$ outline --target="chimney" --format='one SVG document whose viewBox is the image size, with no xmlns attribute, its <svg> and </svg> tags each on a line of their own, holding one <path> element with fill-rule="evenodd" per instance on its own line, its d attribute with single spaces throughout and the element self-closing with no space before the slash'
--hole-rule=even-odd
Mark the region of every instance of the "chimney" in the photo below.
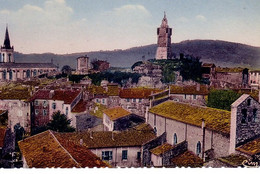
<svg viewBox="0 0 260 174">
<path fill-rule="evenodd" d="M 80 139 L 80 144 L 82 147 L 83 143 L 83 139 Z"/>
<path fill-rule="evenodd" d="M 90 138 L 93 139 L 93 131 L 90 131 Z"/>
<path fill-rule="evenodd" d="M 49 98 L 52 98 L 54 95 L 54 90 L 50 90 L 49 94 Z"/>
<path fill-rule="evenodd" d="M 200 91 L 200 84 L 198 82 L 196 86 L 196 91 Z"/>
</svg>

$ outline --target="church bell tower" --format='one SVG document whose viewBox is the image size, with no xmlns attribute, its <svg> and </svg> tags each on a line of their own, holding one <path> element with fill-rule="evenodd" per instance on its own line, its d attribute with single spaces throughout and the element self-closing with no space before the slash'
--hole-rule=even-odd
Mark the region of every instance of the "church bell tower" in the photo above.
<svg viewBox="0 0 260 174">
<path fill-rule="evenodd" d="M 1 57 L 0 62 L 3 63 L 14 63 L 14 54 L 13 56 L 14 51 L 14 47 L 12 45 L 11 47 L 10 40 L 8 31 L 8 27 L 6 27 L 5 37 L 3 46 L 1 46 L 0 52 L 1 54 L 0 59 Z"/>
<path fill-rule="evenodd" d="M 162 21 L 161 25 L 158 29 L 157 27 L 157 33 L 158 41 L 157 43 L 158 45 L 156 53 L 156 59 L 171 59 L 172 57 L 171 46 L 171 42 L 172 28 L 169 28 L 168 23 L 165 12 L 164 13 L 164 17 Z"/>
</svg>

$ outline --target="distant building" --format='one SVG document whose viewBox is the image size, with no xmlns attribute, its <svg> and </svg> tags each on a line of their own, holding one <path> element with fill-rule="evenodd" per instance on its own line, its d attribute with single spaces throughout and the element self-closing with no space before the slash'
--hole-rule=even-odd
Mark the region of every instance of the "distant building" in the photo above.
<svg viewBox="0 0 260 174">
<path fill-rule="evenodd" d="M 157 29 L 158 43 L 157 41 L 158 47 L 156 53 L 156 59 L 170 59 L 172 58 L 171 43 L 172 28 L 169 28 L 168 23 L 165 12 L 164 14 L 164 18 L 163 18 L 161 26 L 158 28 Z"/>
<path fill-rule="evenodd" d="M 92 69 L 95 71 L 101 72 L 105 71 L 110 68 L 110 63 L 106 61 L 100 60 L 96 60 L 91 62 L 92 65 Z"/>
<path fill-rule="evenodd" d="M 83 142 L 78 144 L 71 141 L 67 142 L 68 138 L 66 137 L 60 138 L 60 136 L 55 132 L 49 130 L 27 138 L 18 142 L 18 144 L 22 154 L 23 166 L 25 168 L 74 168 L 72 167 L 78 168 L 109 167 L 110 166 L 85 147 L 83 146 Z"/>
<path fill-rule="evenodd" d="M 58 70 L 58 67 L 51 63 L 15 63 L 14 54 L 14 48 L 15 47 L 11 46 L 9 37 L 8 28 L 6 28 L 5 38 L 3 47 L 2 45 L 0 51 L 0 81 L 16 81 L 19 79 L 28 79 L 34 77 L 36 77 L 42 74 L 46 74 L 54 72 Z"/>
<path fill-rule="evenodd" d="M 89 58 L 86 54 L 86 56 L 82 56 L 77 58 L 77 67 L 76 72 L 79 74 L 88 74 L 89 68 Z"/>
<path fill-rule="evenodd" d="M 250 71 L 249 74 L 249 86 L 254 89 L 259 89 L 260 85 L 260 71 Z"/>
</svg>

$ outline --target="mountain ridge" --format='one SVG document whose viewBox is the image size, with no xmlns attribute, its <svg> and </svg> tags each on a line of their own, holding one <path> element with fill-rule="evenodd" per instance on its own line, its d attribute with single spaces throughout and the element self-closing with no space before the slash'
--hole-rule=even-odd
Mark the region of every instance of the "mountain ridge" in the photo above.
<svg viewBox="0 0 260 174">
<path fill-rule="evenodd" d="M 205 63 L 215 63 L 217 66 L 232 67 L 238 66 L 251 68 L 254 69 L 260 69 L 260 47 L 257 47 L 244 44 L 219 40 L 203 40 L 198 39 L 194 40 L 188 40 L 182 41 L 178 43 L 172 43 L 172 50 L 173 54 L 177 56 L 181 53 L 192 55 L 196 57 L 200 57 L 201 61 Z M 15 59 L 17 63 L 21 63 L 26 62 L 31 63 L 35 62 L 44 63 L 51 62 L 52 58 L 54 64 L 59 64 L 60 69 L 63 65 L 68 65 L 74 68 L 76 67 L 76 58 L 83 55 L 88 55 L 92 61 L 94 59 L 107 60 L 114 67 L 130 67 L 136 62 L 141 60 L 144 55 L 146 60 L 155 58 L 155 56 L 157 45 L 155 44 L 151 44 L 149 45 L 129 48 L 124 50 L 119 49 L 115 50 L 98 51 L 84 52 L 64 54 L 44 53 L 40 54 L 35 53 L 31 54 L 26 54 L 15 52 Z"/>
</svg>

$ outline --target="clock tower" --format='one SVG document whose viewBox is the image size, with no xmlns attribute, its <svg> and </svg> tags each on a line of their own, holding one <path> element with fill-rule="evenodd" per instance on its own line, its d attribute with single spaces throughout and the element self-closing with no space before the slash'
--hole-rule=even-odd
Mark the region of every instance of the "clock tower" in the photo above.
<svg viewBox="0 0 260 174">
<path fill-rule="evenodd" d="M 162 21 L 161 25 L 158 29 L 157 27 L 157 31 L 158 43 L 157 41 L 158 47 L 156 53 L 156 59 L 171 59 L 172 57 L 171 46 L 171 42 L 172 28 L 169 28 L 168 23 L 165 12 L 164 13 L 164 17 Z"/>
</svg>

